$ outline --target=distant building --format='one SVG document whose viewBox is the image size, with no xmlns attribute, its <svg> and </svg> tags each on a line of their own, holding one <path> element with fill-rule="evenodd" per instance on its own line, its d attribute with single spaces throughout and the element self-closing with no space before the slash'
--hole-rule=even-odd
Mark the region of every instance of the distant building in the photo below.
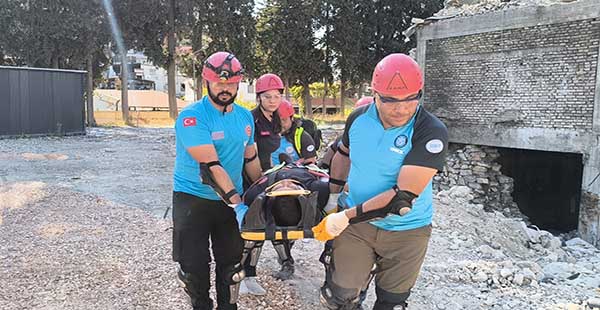
<svg viewBox="0 0 600 310">
<path fill-rule="evenodd" d="M 130 80 L 128 83 L 129 89 L 136 90 L 154 90 L 162 92 L 168 92 L 168 79 L 167 70 L 156 66 L 141 52 L 130 50 L 127 55 Z M 196 89 L 194 80 L 183 75 L 177 69 L 176 74 L 176 97 L 181 98 L 187 102 L 191 102 L 195 100 L 194 89 Z M 114 62 L 103 75 L 108 81 L 99 87 L 101 89 L 117 89 L 120 82 L 119 78 L 121 67 L 120 58 L 114 57 Z M 238 99 L 251 102 L 255 102 L 254 85 L 243 82 L 241 82 L 238 94 Z"/>
</svg>

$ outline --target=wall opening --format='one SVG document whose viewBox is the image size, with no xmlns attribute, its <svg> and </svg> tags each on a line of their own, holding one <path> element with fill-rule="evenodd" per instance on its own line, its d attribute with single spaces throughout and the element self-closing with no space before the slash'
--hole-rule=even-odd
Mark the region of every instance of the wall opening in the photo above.
<svg viewBox="0 0 600 310">
<path fill-rule="evenodd" d="M 576 230 L 578 226 L 579 209 L 581 198 L 581 191 L 583 167 L 583 161 L 582 154 L 539 151 L 518 149 L 498 148 L 500 156 L 497 160 L 502 166 L 501 171 L 504 175 L 511 176 L 514 180 L 513 199 L 517 204 L 521 212 L 528 217 L 530 222 L 541 229 L 550 231 L 554 233 L 561 233 Z"/>
</svg>

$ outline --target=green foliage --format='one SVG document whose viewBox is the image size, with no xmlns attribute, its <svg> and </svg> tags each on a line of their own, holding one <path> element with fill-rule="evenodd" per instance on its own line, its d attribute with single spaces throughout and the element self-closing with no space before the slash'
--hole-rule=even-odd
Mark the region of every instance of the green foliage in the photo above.
<svg viewBox="0 0 600 310">
<path fill-rule="evenodd" d="M 324 67 L 322 51 L 316 47 L 317 41 L 315 34 L 317 28 L 316 19 L 318 15 L 319 1 L 313 0 L 304 1 L 284 0 L 268 0 L 264 9 L 259 12 L 257 23 L 257 36 L 258 54 L 263 64 L 261 73 L 272 72 L 279 74 L 283 79 L 293 85 L 298 84 L 307 85 L 315 81 L 320 81 L 324 71 Z"/>
<path fill-rule="evenodd" d="M 235 102 L 239 105 L 240 105 L 249 110 L 255 109 L 256 105 L 254 102 L 242 100 L 237 100 L 236 98 Z"/>
<path fill-rule="evenodd" d="M 295 85 L 290 88 L 290 92 L 295 101 L 298 105 L 299 107 L 299 111 L 304 111 L 305 104 L 304 101 L 303 97 L 304 87 L 300 85 Z"/>
<path fill-rule="evenodd" d="M 102 7 L 99 0 L 82 1 L 74 0 L 59 0 L 55 1 L 33 0 L 12 0 L 8 1 L 0 1 L 0 24 L 3 30 L 0 39 L 0 52 L 9 57 L 12 64 L 36 67 L 48 67 L 72 69 L 84 69 L 88 53 L 96 55 L 101 53 L 109 39 L 109 33 L 104 26 L 106 22 Z M 106 60 L 99 57 L 96 67 L 102 67 Z"/>
<path fill-rule="evenodd" d="M 426 18 L 443 7 L 443 0 L 400 1 L 396 0 L 265 0 L 259 11 L 255 11 L 254 0 L 113 0 L 115 15 L 121 28 L 127 48 L 142 51 L 156 66 L 167 67 L 166 39 L 169 29 L 167 18 L 170 3 L 175 3 L 177 39 L 180 45 L 191 45 L 195 54 L 179 55 L 178 65 L 186 76 L 200 75 L 202 61 L 211 53 L 221 50 L 233 52 L 242 62 L 249 78 L 268 72 L 276 73 L 282 77 L 295 99 L 303 105 L 306 100 L 303 86 L 310 86 L 310 96 L 339 96 L 341 84 L 332 82 L 342 80 L 345 89 L 369 82 L 374 65 L 388 53 L 407 52 L 414 47 L 415 42 L 405 43 L 401 32 L 409 27 L 411 17 Z M 0 64 L 84 69 L 87 55 L 93 54 L 96 73 L 110 64 L 106 54 L 107 46 L 114 46 L 106 14 L 100 0 L 1 0 L 0 8 Z"/>
</svg>

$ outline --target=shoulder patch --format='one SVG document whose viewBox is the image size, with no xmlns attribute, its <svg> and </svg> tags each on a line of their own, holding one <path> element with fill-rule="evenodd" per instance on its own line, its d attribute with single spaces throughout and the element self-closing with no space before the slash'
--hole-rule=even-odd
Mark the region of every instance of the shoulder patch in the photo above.
<svg viewBox="0 0 600 310">
<path fill-rule="evenodd" d="M 308 145 L 310 146 L 306 146 L 308 147 L 306 148 L 308 152 L 311 152 L 315 150 L 315 146 L 313 145 Z"/>
<path fill-rule="evenodd" d="M 182 122 L 184 127 L 192 127 L 197 125 L 197 122 L 196 117 L 185 117 Z"/>
<path fill-rule="evenodd" d="M 432 139 L 426 143 L 425 147 L 428 152 L 435 154 L 439 153 L 443 150 L 444 146 L 442 141 L 438 139 Z"/>
<path fill-rule="evenodd" d="M 246 125 L 245 130 L 248 137 L 250 137 L 251 133 L 252 133 L 251 128 L 251 126 L 250 125 Z"/>
</svg>

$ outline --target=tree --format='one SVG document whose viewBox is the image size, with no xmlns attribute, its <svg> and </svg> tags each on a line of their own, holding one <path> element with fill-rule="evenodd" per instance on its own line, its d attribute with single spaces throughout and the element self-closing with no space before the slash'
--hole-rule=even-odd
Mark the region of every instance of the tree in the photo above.
<svg viewBox="0 0 600 310">
<path fill-rule="evenodd" d="M 369 19 L 370 27 L 374 30 L 371 42 L 374 48 L 373 66 L 382 58 L 391 53 L 407 53 L 411 48 L 415 47 L 416 41 L 405 42 L 402 32 L 411 26 L 411 18 L 416 17 L 424 19 L 431 16 L 443 8 L 443 0 L 405 1 L 381 0 L 379 1 L 374 1 L 372 6 L 373 12 L 377 18 Z"/>
<path fill-rule="evenodd" d="M 169 32 L 177 28 L 170 27 L 175 23 L 169 24 L 169 10 L 173 2 L 169 0 L 123 0 L 115 2 L 115 14 L 123 36 L 125 48 L 143 52 L 154 65 L 164 68 L 169 68 L 169 64 L 174 61 L 174 53 L 169 53 L 168 48 L 168 40 Z M 175 94 L 173 86 L 175 86 L 174 75 L 168 73 L 169 95 L 169 109 L 171 118 L 176 117 L 177 113 L 177 109 L 174 98 Z M 126 57 L 122 57 L 122 68 L 127 68 L 127 61 Z M 127 89 L 123 86 L 123 93 Z M 127 96 L 122 96 L 124 100 Z"/>
<path fill-rule="evenodd" d="M 46 67 L 70 69 L 84 69 L 88 71 L 88 84 L 86 93 L 87 123 L 93 126 L 95 122 L 92 115 L 93 109 L 92 99 L 93 81 L 100 76 L 100 69 L 107 63 L 102 51 L 109 39 L 108 31 L 104 26 L 104 11 L 98 0 L 85 1 L 67 0 L 50 1 L 36 0 L 12 0 L 0 2 L 0 20 L 4 30 L 0 38 L 2 58 L 3 62 L 6 54 L 8 63 L 14 65 L 26 65 L 34 67 Z"/>
<path fill-rule="evenodd" d="M 336 68 L 339 73 L 340 87 L 341 114 L 345 114 L 345 109 L 344 100 L 348 82 L 357 83 L 362 80 L 361 72 L 370 65 L 369 58 L 371 58 L 371 42 L 372 30 L 366 20 L 368 18 L 378 18 L 370 14 L 372 1 L 358 0 L 326 0 L 332 11 L 331 23 L 333 26 L 329 34 L 330 40 L 330 45 L 336 58 Z"/>
<path fill-rule="evenodd" d="M 316 0 L 303 1 L 281 0 L 269 0 L 259 14 L 257 25 L 259 54 L 262 58 L 264 69 L 277 73 L 283 78 L 287 86 L 295 84 L 303 86 L 303 98 L 306 116 L 312 117 L 312 107 L 309 86 L 312 82 L 320 81 L 327 69 L 323 61 L 324 57 L 323 51 L 316 47 L 317 43 L 315 32 L 318 27 L 317 18 L 320 8 L 320 2 Z"/>
<path fill-rule="evenodd" d="M 256 70 L 255 41 L 256 33 L 255 20 L 252 14 L 254 6 L 253 0 L 227 0 L 221 1 L 199 0 L 188 0 L 179 5 L 186 8 L 180 14 L 182 41 L 190 44 L 192 48 L 190 52 L 179 56 L 179 66 L 184 74 L 195 79 L 197 98 L 202 95 L 202 79 L 200 73 L 202 69 L 203 60 L 211 54 L 218 51 L 229 51 L 236 55 L 245 69 L 247 78 L 252 78 Z"/>
<path fill-rule="evenodd" d="M 331 21 L 332 27 L 329 34 L 330 46 L 336 58 L 336 68 L 339 73 L 340 85 L 340 96 L 343 103 L 348 85 L 359 85 L 360 89 L 364 83 L 369 81 L 374 67 L 380 59 L 391 53 L 407 53 L 414 46 L 415 42 L 405 43 L 401 33 L 410 26 L 412 17 L 426 18 L 443 8 L 443 0 L 408 1 L 386 0 L 373 1 L 369 0 L 323 0 L 332 12 Z M 342 103 L 342 112 L 345 107 Z"/>
</svg>

